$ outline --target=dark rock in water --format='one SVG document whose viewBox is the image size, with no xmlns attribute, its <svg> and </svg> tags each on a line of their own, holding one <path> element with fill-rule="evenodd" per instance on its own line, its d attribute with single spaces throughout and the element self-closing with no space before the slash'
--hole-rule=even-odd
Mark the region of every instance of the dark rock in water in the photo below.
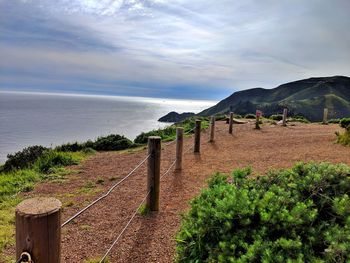
<svg viewBox="0 0 350 263">
<path fill-rule="evenodd" d="M 195 115 L 196 114 L 191 112 L 187 112 L 180 114 L 178 113 L 173 111 L 160 118 L 158 121 L 163 122 L 180 122 L 186 119 Z"/>
</svg>

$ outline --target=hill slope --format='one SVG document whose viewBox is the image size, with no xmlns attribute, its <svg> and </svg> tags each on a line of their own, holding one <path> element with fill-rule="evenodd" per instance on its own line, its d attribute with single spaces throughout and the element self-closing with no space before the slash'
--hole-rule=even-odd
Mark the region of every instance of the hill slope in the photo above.
<svg viewBox="0 0 350 263">
<path fill-rule="evenodd" d="M 231 95 L 214 106 L 203 111 L 198 115 L 207 116 L 232 111 L 238 114 L 254 113 L 256 109 L 262 110 L 266 116 L 273 114 L 282 113 L 284 107 L 287 107 L 291 115 L 302 115 L 313 121 L 318 121 L 322 119 L 324 106 L 329 109 L 329 118 L 340 118 L 350 115 L 350 78 L 343 76 L 335 76 L 329 77 L 311 78 L 288 83 L 279 86 L 273 89 L 269 89 L 257 88 L 236 92 Z"/>
</svg>

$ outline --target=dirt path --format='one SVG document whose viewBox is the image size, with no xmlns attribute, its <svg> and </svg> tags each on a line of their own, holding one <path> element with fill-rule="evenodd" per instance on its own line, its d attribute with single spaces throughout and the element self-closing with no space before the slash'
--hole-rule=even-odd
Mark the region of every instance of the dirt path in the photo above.
<svg viewBox="0 0 350 263">
<path fill-rule="evenodd" d="M 172 262 L 175 254 L 175 245 L 174 236 L 180 225 L 180 214 L 188 208 L 188 201 L 199 193 L 201 188 L 205 186 L 205 180 L 215 171 L 230 173 L 234 168 L 251 166 L 256 173 L 264 172 L 269 169 L 291 167 L 296 161 L 327 161 L 335 163 L 346 163 L 350 166 L 350 148 L 341 146 L 334 143 L 335 137 L 334 132 L 339 129 L 338 125 L 298 124 L 286 127 L 264 125 L 261 131 L 252 130 L 252 124 L 234 125 L 234 135 L 229 135 L 226 130 L 227 126 L 222 122 L 217 122 L 216 142 L 211 144 L 207 142 L 207 134 L 202 135 L 201 155 L 194 155 L 191 150 L 184 155 L 184 170 L 179 173 L 171 172 L 161 180 L 160 213 L 145 216 L 137 215 L 120 241 L 112 250 L 110 256 L 110 262 Z M 93 207 L 72 223 L 63 228 L 62 249 L 62 262 L 83 262 L 88 259 L 97 258 L 102 255 L 120 232 L 146 193 L 146 167 L 142 166 L 135 174 L 126 181 L 107 198 Z M 56 196 L 64 203 L 63 221 L 102 193 L 118 180 L 124 176 L 146 156 L 146 149 L 135 152 L 114 152 L 98 154 L 76 168 L 80 172 L 69 175 L 69 181 L 43 183 L 38 185 L 30 195 L 43 195 Z M 161 175 L 165 172 L 174 159 L 175 144 L 168 146 L 164 146 L 162 153 L 162 164 Z M 193 144 L 193 137 L 185 138 L 185 150 Z M 6 253 L 13 253 L 13 248 Z"/>
</svg>

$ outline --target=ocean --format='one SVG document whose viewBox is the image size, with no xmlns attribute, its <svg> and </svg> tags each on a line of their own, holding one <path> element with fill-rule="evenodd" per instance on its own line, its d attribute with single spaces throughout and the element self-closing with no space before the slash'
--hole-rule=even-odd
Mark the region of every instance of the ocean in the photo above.
<svg viewBox="0 0 350 263">
<path fill-rule="evenodd" d="M 198 112 L 216 103 L 212 101 L 182 100 L 150 98 L 109 96 L 66 94 L 32 93 L 17 92 L 0 92 L 0 163 L 5 163 L 8 153 L 13 153 L 31 145 L 56 146 L 66 142 L 84 141 L 113 133 L 123 135 L 133 140 L 138 134 L 170 125 L 156 121 L 161 117 L 171 111 L 184 112 Z"/>
</svg>

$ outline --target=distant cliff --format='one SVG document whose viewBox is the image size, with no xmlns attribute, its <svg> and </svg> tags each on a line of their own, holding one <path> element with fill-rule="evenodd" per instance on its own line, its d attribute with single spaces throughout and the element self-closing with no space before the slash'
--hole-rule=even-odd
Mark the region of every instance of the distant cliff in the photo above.
<svg viewBox="0 0 350 263">
<path fill-rule="evenodd" d="M 194 113 L 190 112 L 188 112 L 180 114 L 176 112 L 173 111 L 160 118 L 158 121 L 163 122 L 180 122 L 186 119 L 195 115 Z"/>
<path fill-rule="evenodd" d="M 350 78 L 343 76 L 328 77 L 312 78 L 292 82 L 281 85 L 273 89 L 269 89 L 257 88 L 236 92 L 231 95 L 214 106 L 207 109 L 199 113 L 200 116 L 208 116 L 218 114 L 227 113 L 231 111 L 237 114 L 241 114 L 254 113 L 256 109 L 261 109 L 266 116 L 282 112 L 285 107 L 289 109 L 289 113 L 293 115 L 302 115 L 313 121 L 318 121 L 322 119 L 323 111 L 325 107 L 329 109 L 329 118 L 338 118 L 350 116 Z"/>
</svg>

